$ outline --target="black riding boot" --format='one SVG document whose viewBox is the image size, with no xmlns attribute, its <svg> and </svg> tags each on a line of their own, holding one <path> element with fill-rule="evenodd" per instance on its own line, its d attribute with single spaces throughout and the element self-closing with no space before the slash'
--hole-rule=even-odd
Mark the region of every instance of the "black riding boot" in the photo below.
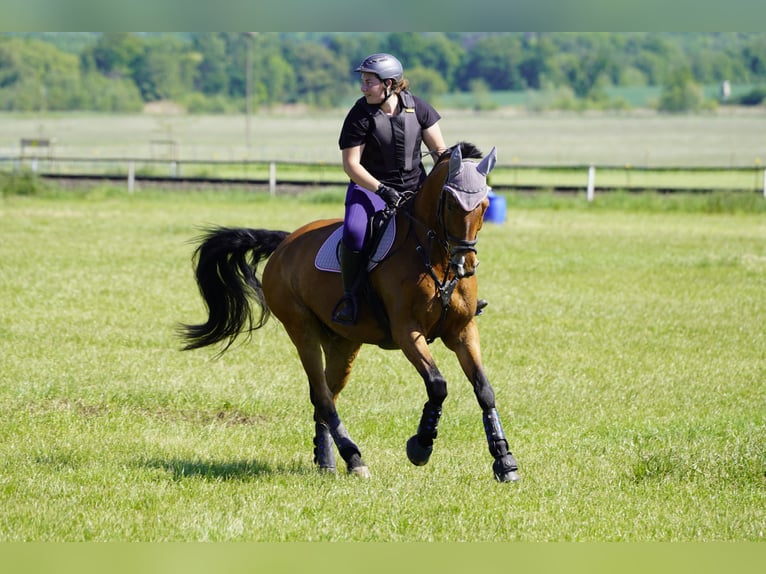
<svg viewBox="0 0 766 574">
<path fill-rule="evenodd" d="M 344 292 L 343 296 L 334 309 L 332 315 L 332 320 L 337 323 L 347 325 L 352 325 L 356 323 L 357 317 L 357 308 L 356 291 L 360 272 L 365 262 L 362 252 L 349 250 L 341 240 L 340 251 L 340 257 L 341 269 Z"/>
</svg>

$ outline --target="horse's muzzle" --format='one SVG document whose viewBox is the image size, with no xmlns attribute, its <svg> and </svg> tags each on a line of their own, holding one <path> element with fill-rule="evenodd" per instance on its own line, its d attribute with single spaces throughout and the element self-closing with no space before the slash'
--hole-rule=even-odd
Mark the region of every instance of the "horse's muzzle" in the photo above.
<svg viewBox="0 0 766 574">
<path fill-rule="evenodd" d="M 460 251 L 452 254 L 450 261 L 450 265 L 456 277 L 460 279 L 474 275 L 479 263 L 474 251 Z"/>
</svg>

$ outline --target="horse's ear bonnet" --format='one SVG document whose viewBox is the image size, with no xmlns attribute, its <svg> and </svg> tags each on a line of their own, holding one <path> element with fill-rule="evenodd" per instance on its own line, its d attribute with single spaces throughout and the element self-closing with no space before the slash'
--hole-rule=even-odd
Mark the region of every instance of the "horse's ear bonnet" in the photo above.
<svg viewBox="0 0 766 574">
<path fill-rule="evenodd" d="M 472 211 L 484 200 L 490 189 L 486 181 L 487 176 L 496 163 L 496 150 L 494 146 L 489 154 L 478 163 L 468 162 L 463 164 L 461 148 L 458 144 L 451 153 L 449 163 L 449 173 L 443 188 L 451 193 L 464 211 Z"/>
</svg>

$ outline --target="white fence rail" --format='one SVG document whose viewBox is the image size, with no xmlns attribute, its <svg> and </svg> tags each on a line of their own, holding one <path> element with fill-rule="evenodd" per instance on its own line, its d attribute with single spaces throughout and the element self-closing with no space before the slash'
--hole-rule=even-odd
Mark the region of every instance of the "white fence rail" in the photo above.
<svg viewBox="0 0 766 574">
<path fill-rule="evenodd" d="M 142 182 L 197 183 L 267 187 L 270 193 L 275 194 L 279 186 L 343 186 L 349 180 L 339 164 L 240 160 L 189 160 L 146 158 L 101 158 L 55 157 L 44 147 L 44 153 L 0 154 L 0 171 L 13 172 L 28 171 L 45 178 L 125 181 L 129 191 L 134 192 Z M 493 170 L 491 185 L 497 191 L 512 190 L 549 190 L 585 193 L 588 201 L 594 201 L 597 191 L 625 190 L 630 191 L 654 190 L 664 192 L 729 190 L 761 193 L 766 199 L 766 171 L 760 164 L 753 167 L 664 167 L 602 166 L 592 165 L 574 166 L 499 165 Z"/>
</svg>

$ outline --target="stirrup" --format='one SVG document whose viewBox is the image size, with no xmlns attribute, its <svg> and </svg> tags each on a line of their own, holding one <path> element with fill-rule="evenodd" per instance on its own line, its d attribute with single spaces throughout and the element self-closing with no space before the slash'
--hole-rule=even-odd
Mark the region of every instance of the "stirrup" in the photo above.
<svg viewBox="0 0 766 574">
<path fill-rule="evenodd" d="M 341 300 L 336 305 L 332 313 L 332 321 L 343 325 L 352 325 L 356 323 L 357 319 L 357 308 L 355 298 L 349 294 L 345 294 Z"/>
<path fill-rule="evenodd" d="M 477 304 L 477 308 L 475 313 L 475 317 L 476 316 L 482 315 L 484 310 L 487 306 L 489 302 L 483 299 L 478 299 Z"/>
</svg>

